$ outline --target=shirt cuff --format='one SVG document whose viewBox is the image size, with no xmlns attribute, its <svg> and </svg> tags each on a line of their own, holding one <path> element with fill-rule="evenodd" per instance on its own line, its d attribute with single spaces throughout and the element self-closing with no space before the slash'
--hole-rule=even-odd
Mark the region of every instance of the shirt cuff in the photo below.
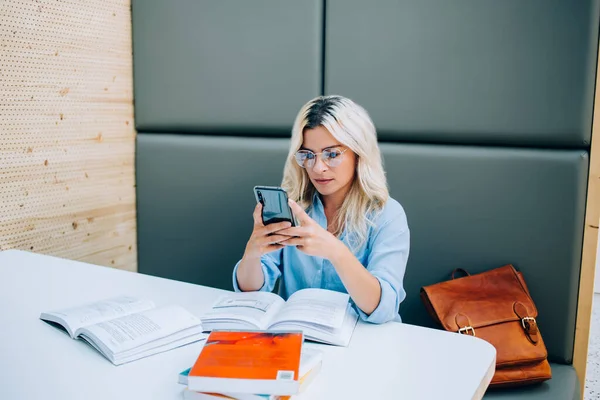
<svg viewBox="0 0 600 400">
<path fill-rule="evenodd" d="M 358 307 L 359 306 L 353 305 L 359 315 L 360 319 L 364 321 L 376 324 L 380 324 L 391 321 L 401 322 L 398 308 L 399 306 L 397 296 L 391 285 L 386 281 L 376 276 L 375 276 L 379 282 L 381 289 L 381 297 L 378 305 L 373 312 L 369 316 Z"/>
<path fill-rule="evenodd" d="M 233 277 L 233 288 L 235 292 L 242 292 L 242 291 L 239 286 L 237 280 L 237 271 L 239 266 L 241 262 L 241 261 L 242 260 L 238 261 L 234 267 L 233 272 L 232 279 Z M 262 287 L 257 291 L 267 291 L 267 272 L 265 266 L 261 260 L 261 265 L 263 273 L 264 281 Z"/>
</svg>

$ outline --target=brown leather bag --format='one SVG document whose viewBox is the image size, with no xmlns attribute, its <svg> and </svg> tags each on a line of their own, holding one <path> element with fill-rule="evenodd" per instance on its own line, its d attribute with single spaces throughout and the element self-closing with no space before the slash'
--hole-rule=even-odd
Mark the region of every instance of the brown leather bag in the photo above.
<svg viewBox="0 0 600 400">
<path fill-rule="evenodd" d="M 538 328 L 536 320 L 538 313 L 521 273 L 517 272 L 511 264 L 475 275 L 471 275 L 459 268 L 452 273 L 452 280 L 427 286 L 421 288 L 421 298 L 431 316 L 446 330 L 475 336 L 487 341 L 495 347 L 497 352 L 495 373 L 490 384 L 490 388 L 523 385 L 545 381 L 551 378 L 551 370 L 547 358 L 547 351 Z M 456 271 L 464 271 L 468 276 L 454 279 Z"/>
</svg>

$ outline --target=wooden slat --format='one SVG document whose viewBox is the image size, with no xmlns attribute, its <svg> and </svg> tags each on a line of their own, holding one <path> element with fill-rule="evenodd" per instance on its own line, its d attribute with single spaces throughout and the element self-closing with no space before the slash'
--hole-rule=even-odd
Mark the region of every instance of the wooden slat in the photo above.
<svg viewBox="0 0 600 400">
<path fill-rule="evenodd" d="M 135 132 L 133 121 L 133 96 L 130 0 L 46 1 L 4 0 L 0 4 L 0 250 L 16 248 L 135 271 L 137 266 L 134 165 Z"/>
<path fill-rule="evenodd" d="M 585 221 L 579 291 L 573 364 L 576 370 L 580 381 L 582 398 L 585 390 L 586 369 L 591 321 L 597 247 L 598 241 L 598 230 L 600 218 L 600 109 L 600 74 L 597 70 L 591 146 Z"/>
</svg>

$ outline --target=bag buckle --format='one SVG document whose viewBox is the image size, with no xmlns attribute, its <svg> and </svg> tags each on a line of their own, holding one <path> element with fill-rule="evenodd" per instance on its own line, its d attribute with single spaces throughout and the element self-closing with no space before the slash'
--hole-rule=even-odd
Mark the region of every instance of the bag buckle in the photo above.
<svg viewBox="0 0 600 400">
<path fill-rule="evenodd" d="M 458 331 L 459 334 L 469 334 L 470 331 L 472 334 L 472 336 L 476 336 L 474 328 L 471 326 L 464 326 L 466 327 L 459 328 Z"/>
<path fill-rule="evenodd" d="M 528 330 L 528 328 L 526 325 L 526 320 L 528 324 L 529 320 L 530 321 L 537 325 L 535 318 L 531 317 L 523 317 L 521 320 L 523 329 L 526 330 Z"/>
</svg>

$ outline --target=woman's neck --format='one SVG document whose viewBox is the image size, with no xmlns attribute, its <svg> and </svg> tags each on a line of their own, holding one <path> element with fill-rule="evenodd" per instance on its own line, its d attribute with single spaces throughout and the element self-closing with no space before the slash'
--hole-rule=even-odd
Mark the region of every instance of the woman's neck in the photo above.
<svg viewBox="0 0 600 400">
<path fill-rule="evenodd" d="M 321 195 L 321 200 L 323 205 L 326 212 L 332 212 L 335 214 L 341 207 L 343 203 L 345 198 L 348 194 L 351 188 L 351 184 L 350 183 L 336 192 L 326 196 Z"/>
<path fill-rule="evenodd" d="M 327 229 L 331 232 L 335 231 L 337 226 L 335 220 L 338 212 L 342 205 L 347 194 L 349 190 L 339 191 L 330 195 L 320 197 L 322 202 L 325 215 L 327 222 Z"/>
<path fill-rule="evenodd" d="M 341 207 L 343 200 L 342 198 L 342 201 L 334 201 L 337 199 L 323 198 L 322 201 L 324 210 L 326 215 L 335 214 Z"/>
</svg>

